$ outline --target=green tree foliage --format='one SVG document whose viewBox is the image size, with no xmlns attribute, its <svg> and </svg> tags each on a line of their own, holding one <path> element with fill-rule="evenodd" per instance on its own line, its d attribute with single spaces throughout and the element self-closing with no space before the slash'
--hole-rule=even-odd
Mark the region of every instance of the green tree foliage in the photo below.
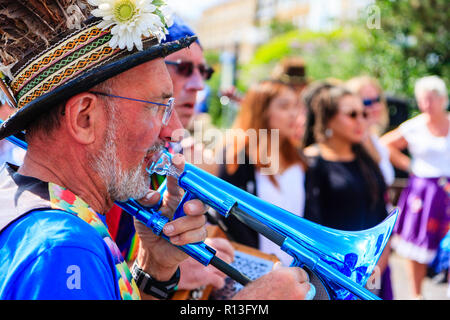
<svg viewBox="0 0 450 320">
<path fill-rule="evenodd" d="M 241 69 L 244 83 L 268 74 L 275 64 L 285 56 L 301 56 L 306 60 L 308 74 L 311 79 L 338 78 L 344 80 L 359 74 L 369 74 L 379 79 L 385 89 L 396 94 L 413 97 L 414 82 L 422 76 L 434 74 L 444 78 L 447 83 L 450 78 L 450 16 L 448 8 L 448 0 L 381 0 L 362 11 L 357 21 L 330 31 L 317 32 L 306 30 L 294 30 L 275 37 L 258 49 L 251 63 Z"/>
<path fill-rule="evenodd" d="M 277 63 L 283 58 L 289 56 L 300 56 L 305 60 L 308 77 L 312 80 L 331 78 L 347 79 L 355 75 L 364 71 L 364 61 L 365 53 L 370 49 L 371 45 L 370 41 L 365 32 L 356 28 L 341 28 L 331 31 L 323 31 L 295 30 L 274 38 L 270 41 L 263 45 L 257 50 L 253 59 L 250 63 L 242 66 L 239 80 L 246 84 L 249 84 L 256 80 L 269 77 L 271 72 Z"/>
<path fill-rule="evenodd" d="M 391 78 L 395 75 L 399 84 L 394 89 L 408 95 L 413 93 L 414 82 L 420 77 L 432 74 L 440 76 L 449 84 L 450 74 L 450 13 L 448 0 L 380 0 L 375 3 L 380 8 L 381 24 L 381 29 L 373 29 L 369 32 L 374 39 L 374 44 L 383 43 L 388 45 L 387 52 L 374 46 L 374 52 L 376 56 L 386 70 L 379 70 L 373 68 L 374 72 L 382 78 Z M 384 63 L 390 61 L 391 57 L 395 59 L 392 64 Z M 392 75 L 389 69 L 394 73 Z"/>
<path fill-rule="evenodd" d="M 450 25 L 448 0 L 379 0 L 361 12 L 358 20 L 346 23 L 332 30 L 315 31 L 279 26 L 275 23 L 271 25 L 272 36 L 270 40 L 259 47 L 250 63 L 238 66 L 238 86 L 244 90 L 253 83 L 269 77 L 276 64 L 283 58 L 289 56 L 300 56 L 305 60 L 308 79 L 313 80 L 332 78 L 346 80 L 357 75 L 366 74 L 377 78 L 386 92 L 414 100 L 414 83 L 418 78 L 432 74 L 440 76 L 446 81 L 449 88 L 450 70 L 450 39 L 449 35 Z"/>
</svg>

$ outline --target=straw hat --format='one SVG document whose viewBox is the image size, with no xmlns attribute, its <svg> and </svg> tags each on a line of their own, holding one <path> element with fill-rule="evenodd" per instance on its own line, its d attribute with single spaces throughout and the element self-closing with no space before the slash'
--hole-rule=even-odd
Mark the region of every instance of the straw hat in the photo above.
<svg viewBox="0 0 450 320">
<path fill-rule="evenodd" d="M 161 0 L 0 0 L 0 98 L 17 110 L 0 127 L 0 140 L 27 128 L 31 121 L 60 103 L 69 97 L 84 91 L 118 74 L 145 62 L 168 55 L 189 46 L 197 37 L 188 37 L 175 41 L 160 43 L 165 38 L 172 21 L 168 6 Z"/>
</svg>

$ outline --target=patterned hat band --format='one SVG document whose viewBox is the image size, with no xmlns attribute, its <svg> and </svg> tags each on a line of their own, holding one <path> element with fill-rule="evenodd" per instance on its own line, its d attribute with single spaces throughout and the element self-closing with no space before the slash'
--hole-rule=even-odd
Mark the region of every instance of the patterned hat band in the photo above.
<svg viewBox="0 0 450 320">
<path fill-rule="evenodd" d="M 110 32 L 111 27 L 105 30 L 99 28 L 100 21 L 96 20 L 93 22 L 89 23 L 82 28 L 66 36 L 49 48 L 33 57 L 13 73 L 13 79 L 10 86 L 17 102 L 17 108 L 20 109 L 34 100 L 50 92 L 63 85 L 68 81 L 86 72 L 102 65 L 120 58 L 123 54 L 127 53 L 127 49 L 112 48 L 108 45 L 112 37 Z M 157 43 L 157 38 L 152 36 L 143 40 L 144 46 Z"/>
</svg>

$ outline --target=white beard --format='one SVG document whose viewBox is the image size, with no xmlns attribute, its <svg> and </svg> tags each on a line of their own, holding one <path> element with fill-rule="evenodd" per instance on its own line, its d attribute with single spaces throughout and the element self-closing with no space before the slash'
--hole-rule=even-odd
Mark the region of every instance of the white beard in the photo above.
<svg viewBox="0 0 450 320">
<path fill-rule="evenodd" d="M 91 162 L 94 169 L 106 185 L 107 191 L 112 200 L 116 201 L 126 201 L 131 198 L 138 199 L 143 198 L 148 192 L 150 188 L 150 175 L 143 171 L 145 159 L 142 159 L 140 163 L 135 167 L 125 171 L 117 157 L 117 146 L 115 142 L 115 137 L 117 137 L 116 130 L 115 119 L 110 119 L 107 130 L 103 149 L 98 152 L 97 156 L 92 157 Z"/>
</svg>

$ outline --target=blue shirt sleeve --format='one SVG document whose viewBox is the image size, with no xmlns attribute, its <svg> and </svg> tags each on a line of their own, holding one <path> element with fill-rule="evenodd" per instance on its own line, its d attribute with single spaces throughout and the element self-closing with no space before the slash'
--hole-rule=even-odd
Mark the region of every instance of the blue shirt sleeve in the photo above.
<svg viewBox="0 0 450 320">
<path fill-rule="evenodd" d="M 115 300 L 120 299 L 114 283 L 118 281 L 112 274 L 110 266 L 105 264 L 104 260 L 92 252 L 83 248 L 73 247 L 57 247 L 47 250 L 30 262 L 27 267 L 21 270 L 21 274 L 16 275 L 16 284 L 11 288 L 8 299 L 39 300 Z"/>
<path fill-rule="evenodd" d="M 29 214 L 14 223 L 0 233 L 0 299 L 39 300 L 69 300 L 73 299 L 88 300 L 117 300 L 121 299 L 117 272 L 114 259 L 108 246 L 97 231 L 79 218 L 65 212 L 41 212 L 37 211 Z"/>
</svg>

